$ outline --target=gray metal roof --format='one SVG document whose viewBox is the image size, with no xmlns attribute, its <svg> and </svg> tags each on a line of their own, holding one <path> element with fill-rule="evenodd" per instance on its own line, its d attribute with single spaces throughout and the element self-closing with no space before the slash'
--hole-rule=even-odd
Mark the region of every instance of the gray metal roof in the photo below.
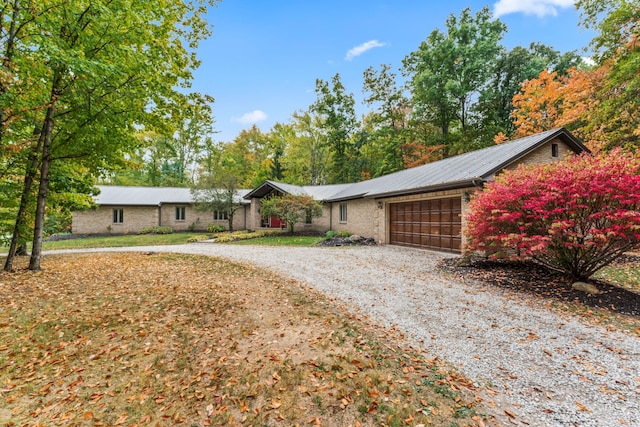
<svg viewBox="0 0 640 427">
<path fill-rule="evenodd" d="M 147 187 L 125 186 L 96 186 L 100 190 L 100 194 L 96 196 L 95 201 L 97 205 L 132 206 L 157 206 L 164 203 L 183 204 L 189 204 L 194 202 L 189 188 L 171 187 Z M 237 190 L 237 195 L 238 203 L 245 204 L 250 203 L 243 198 L 250 190 L 245 189 Z"/>
<path fill-rule="evenodd" d="M 338 193 L 353 185 L 354 184 L 342 184 L 311 186 L 301 186 L 277 182 L 275 181 L 267 180 L 257 188 L 249 192 L 244 196 L 247 198 L 255 197 L 260 198 L 270 193 L 274 189 L 283 193 L 297 195 L 305 195 L 310 196 L 319 201 L 323 201 L 327 200 Z"/>
<path fill-rule="evenodd" d="M 492 177 L 495 173 L 516 162 L 539 147 L 556 138 L 560 138 L 564 142 L 575 152 L 587 151 L 586 147 L 577 139 L 564 129 L 560 128 L 551 130 L 498 145 L 467 153 L 369 180 L 353 184 L 326 200 L 335 201 L 366 197 L 372 198 L 437 190 L 459 188 L 481 183 Z"/>
</svg>

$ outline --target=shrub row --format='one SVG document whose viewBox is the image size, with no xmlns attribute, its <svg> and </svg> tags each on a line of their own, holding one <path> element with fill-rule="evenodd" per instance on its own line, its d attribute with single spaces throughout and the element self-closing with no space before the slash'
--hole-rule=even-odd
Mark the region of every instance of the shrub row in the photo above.
<svg viewBox="0 0 640 427">
<path fill-rule="evenodd" d="M 139 235 L 148 234 L 171 234 L 173 233 L 173 229 L 171 227 L 167 226 L 153 226 L 151 227 L 145 227 L 141 229 L 138 233 Z"/>
</svg>

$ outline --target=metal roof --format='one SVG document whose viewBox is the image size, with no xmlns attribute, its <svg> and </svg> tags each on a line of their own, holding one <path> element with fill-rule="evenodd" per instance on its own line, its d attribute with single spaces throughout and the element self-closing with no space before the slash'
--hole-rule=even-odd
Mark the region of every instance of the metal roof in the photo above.
<svg viewBox="0 0 640 427">
<path fill-rule="evenodd" d="M 323 201 L 327 200 L 336 194 L 344 190 L 353 185 L 354 184 L 341 184 L 312 186 L 300 186 L 268 180 L 244 196 L 248 199 L 255 197 L 260 198 L 268 194 L 273 190 L 276 190 L 282 193 L 297 195 L 305 195 L 310 196 L 319 201 Z"/>
<path fill-rule="evenodd" d="M 194 202 L 189 188 L 171 187 L 146 187 L 124 186 L 96 186 L 101 191 L 95 198 L 95 203 L 99 205 L 136 206 L 157 206 L 164 203 L 183 204 L 189 204 Z M 237 190 L 237 195 L 238 203 L 243 204 L 248 204 L 244 197 L 250 190 L 245 189 Z"/>
<path fill-rule="evenodd" d="M 366 197 L 373 198 L 404 194 L 451 189 L 480 184 L 490 178 L 497 172 L 516 162 L 546 143 L 556 138 L 560 138 L 564 142 L 575 152 L 588 151 L 586 147 L 576 138 L 563 128 L 559 128 L 534 135 L 434 162 L 369 180 L 353 184 L 342 191 L 330 197 L 327 201 L 335 201 Z"/>
</svg>

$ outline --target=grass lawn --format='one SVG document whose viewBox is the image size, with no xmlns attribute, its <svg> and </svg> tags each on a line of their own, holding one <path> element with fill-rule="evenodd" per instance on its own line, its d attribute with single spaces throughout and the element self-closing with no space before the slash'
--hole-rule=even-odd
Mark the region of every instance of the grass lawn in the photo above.
<svg viewBox="0 0 640 427">
<path fill-rule="evenodd" d="M 164 245 L 183 244 L 188 242 L 189 238 L 203 233 L 173 233 L 171 234 L 156 234 L 134 235 L 123 235 L 79 238 L 67 240 L 51 241 L 47 241 L 43 242 L 43 250 L 66 249 L 97 248 L 112 247 L 140 246 L 153 245 Z M 0 247 L 0 253 L 8 253 L 8 247 Z"/>
<path fill-rule="evenodd" d="M 189 239 L 196 237 L 206 240 L 208 236 L 202 233 L 190 233 L 153 234 L 137 235 L 124 235 L 80 238 L 76 239 L 53 241 L 47 241 L 43 243 L 43 250 L 69 249 L 96 248 L 159 245 L 165 245 L 184 244 L 189 242 Z M 268 236 L 228 242 L 230 244 L 240 244 L 280 246 L 313 246 L 324 238 L 317 236 L 300 236 L 279 235 L 275 236 Z M 0 247 L 0 254 L 8 252 L 8 247 Z M 237 233 L 240 235 L 244 233 Z"/>
<path fill-rule="evenodd" d="M 0 272 L 0 401 L 0 425 L 287 425 L 355 426 L 360 425 L 481 425 L 492 422 L 471 383 L 438 360 L 405 347 L 399 334 L 346 314 L 325 297 L 292 280 L 239 264 L 207 257 L 170 254 L 111 254 L 47 255 L 40 273 L 21 269 L 13 273 Z"/>
<path fill-rule="evenodd" d="M 258 245 L 281 246 L 314 246 L 320 241 L 324 240 L 324 237 L 314 236 L 298 236 L 281 235 L 277 236 L 272 236 L 256 238 L 245 240 L 234 241 L 229 244 L 244 245 Z"/>
<path fill-rule="evenodd" d="M 632 262 L 630 263 L 609 265 L 598 272 L 593 277 L 640 294 L 640 262 Z"/>
</svg>

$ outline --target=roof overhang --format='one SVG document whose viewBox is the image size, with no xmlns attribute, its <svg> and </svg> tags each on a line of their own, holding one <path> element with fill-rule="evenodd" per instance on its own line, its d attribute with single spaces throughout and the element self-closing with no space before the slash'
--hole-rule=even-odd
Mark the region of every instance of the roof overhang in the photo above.
<svg viewBox="0 0 640 427">
<path fill-rule="evenodd" d="M 429 186 L 395 191 L 391 192 L 370 194 L 366 195 L 365 198 L 379 199 L 406 195 L 410 195 L 422 193 L 430 193 L 438 191 L 454 190 L 468 188 L 481 187 L 486 181 L 479 177 L 472 179 L 467 179 L 462 181 L 448 182 Z"/>
<path fill-rule="evenodd" d="M 266 181 L 245 195 L 243 198 L 249 200 L 253 198 L 262 198 L 270 193 L 275 190 L 284 194 L 288 193 L 281 188 L 275 183 L 271 181 Z"/>
</svg>

